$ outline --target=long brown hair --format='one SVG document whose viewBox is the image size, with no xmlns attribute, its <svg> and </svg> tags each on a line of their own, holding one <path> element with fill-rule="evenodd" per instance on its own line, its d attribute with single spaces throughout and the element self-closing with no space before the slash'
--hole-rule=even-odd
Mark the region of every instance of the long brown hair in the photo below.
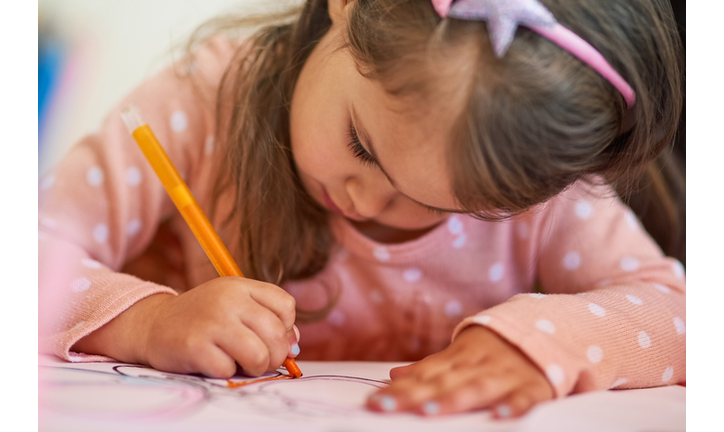
<svg viewBox="0 0 724 432">
<path fill-rule="evenodd" d="M 432 98 L 439 94 L 441 78 L 435 64 L 451 53 L 467 56 L 469 67 L 460 82 L 467 94 L 451 131 L 448 155 L 457 199 L 468 211 L 486 220 L 512 215 L 551 198 L 576 181 L 597 173 L 626 195 L 641 183 L 641 172 L 659 180 L 643 181 L 661 195 L 655 200 L 676 207 L 668 186 L 679 181 L 659 181 L 662 173 L 676 179 L 677 170 L 653 169 L 672 142 L 682 102 L 680 47 L 668 0 L 612 0 L 542 1 L 561 22 L 597 48 L 633 87 L 638 99 L 632 110 L 627 111 L 623 99 L 605 79 L 563 50 L 525 28 L 520 28 L 507 54 L 501 59 L 494 58 L 484 23 L 439 18 L 428 0 L 355 0 L 347 19 L 346 42 L 362 73 L 381 82 L 390 94 Z M 217 139 L 226 150 L 213 193 L 217 200 L 230 188 L 234 191 L 235 211 L 226 222 L 239 228 L 239 265 L 249 277 L 277 283 L 310 277 L 324 268 L 333 242 L 325 212 L 307 195 L 297 175 L 290 150 L 289 113 L 292 92 L 304 61 L 331 25 L 326 0 L 308 0 L 301 9 L 270 17 L 275 23 L 259 29 L 240 49 L 225 74 L 218 92 Z M 223 22 L 220 27 L 248 24 L 248 20 Z M 676 211 L 666 223 L 676 225 Z"/>
</svg>

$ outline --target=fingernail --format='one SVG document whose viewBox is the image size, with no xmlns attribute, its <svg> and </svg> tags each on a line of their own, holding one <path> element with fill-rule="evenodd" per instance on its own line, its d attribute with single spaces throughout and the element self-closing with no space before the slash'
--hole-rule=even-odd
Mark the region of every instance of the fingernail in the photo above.
<svg viewBox="0 0 724 432">
<path fill-rule="evenodd" d="M 379 404 L 383 411 L 391 412 L 392 411 L 396 410 L 397 405 L 396 401 L 393 397 L 389 396 L 384 396 L 380 398 Z"/>
<path fill-rule="evenodd" d="M 423 411 L 425 415 L 435 415 L 439 414 L 440 410 L 440 407 L 438 403 L 433 401 L 427 401 L 423 406 Z"/>
<path fill-rule="evenodd" d="M 291 348 L 291 353 L 296 356 L 297 354 L 298 356 L 300 352 L 300 348 L 299 345 L 295 343 Z"/>
<path fill-rule="evenodd" d="M 300 340 L 300 333 L 296 325 L 293 325 L 293 329 L 295 333 L 296 337 L 296 341 L 299 342 Z"/>
<path fill-rule="evenodd" d="M 509 418 L 511 415 L 511 409 L 506 405 L 499 405 L 496 410 L 499 417 L 504 418 Z"/>
</svg>

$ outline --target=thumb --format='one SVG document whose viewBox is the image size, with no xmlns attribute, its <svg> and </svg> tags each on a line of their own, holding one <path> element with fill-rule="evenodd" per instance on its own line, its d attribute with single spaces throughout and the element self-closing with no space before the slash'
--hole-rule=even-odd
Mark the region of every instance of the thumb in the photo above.
<svg viewBox="0 0 724 432">
<path fill-rule="evenodd" d="M 402 366 L 392 368 L 390 371 L 390 377 L 393 381 L 394 380 L 401 378 L 405 376 L 409 373 L 412 364 L 408 365 Z"/>
</svg>

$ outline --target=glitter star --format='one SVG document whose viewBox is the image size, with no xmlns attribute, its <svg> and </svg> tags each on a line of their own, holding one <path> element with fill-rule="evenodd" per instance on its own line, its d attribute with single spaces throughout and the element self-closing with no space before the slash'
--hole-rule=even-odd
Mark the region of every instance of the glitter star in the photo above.
<svg viewBox="0 0 724 432">
<path fill-rule="evenodd" d="M 454 2 L 448 11 L 447 16 L 460 19 L 480 19 L 486 21 L 491 42 L 496 56 L 500 58 L 504 55 L 512 41 L 518 26 L 522 25 L 528 27 L 549 27 L 557 24 L 554 16 L 537 0 L 459 0 Z"/>
</svg>

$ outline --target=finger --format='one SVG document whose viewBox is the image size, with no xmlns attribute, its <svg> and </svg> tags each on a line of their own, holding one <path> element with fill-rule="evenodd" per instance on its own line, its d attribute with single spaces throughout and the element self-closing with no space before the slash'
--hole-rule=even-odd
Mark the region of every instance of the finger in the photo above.
<svg viewBox="0 0 724 432">
<path fill-rule="evenodd" d="M 449 406 L 448 400 L 453 398 L 455 393 L 461 391 L 473 383 L 478 386 L 482 384 L 481 375 L 481 369 L 479 367 L 459 369 L 446 374 L 441 374 L 425 380 L 410 379 L 404 378 L 392 382 L 390 386 L 380 391 L 380 399 L 373 399 L 378 405 L 378 409 L 385 410 L 394 404 L 397 411 L 420 411 L 428 401 L 433 400 L 444 402 Z M 497 378 L 492 378 L 491 383 L 486 385 L 489 392 L 496 394 L 504 392 L 506 387 L 512 387 L 513 383 L 508 383 Z M 395 402 L 389 401 L 390 396 Z"/>
<path fill-rule="evenodd" d="M 487 408 L 499 401 L 511 392 L 517 382 L 514 377 L 500 377 L 492 375 L 485 377 L 480 376 L 460 382 L 450 382 L 440 391 L 423 401 L 419 402 L 411 409 L 425 415 L 435 415 L 467 412 Z"/>
<path fill-rule="evenodd" d="M 189 371 L 182 371 L 185 373 L 200 373 L 208 377 L 217 378 L 229 378 L 235 374 L 237 366 L 235 361 L 224 348 L 212 344 L 197 352 L 192 363 L 193 370 Z"/>
<path fill-rule="evenodd" d="M 286 357 L 294 358 L 300 354 L 300 348 L 298 344 L 300 337 L 299 331 L 295 324 L 291 331 L 287 332 L 289 346 L 289 350 Z"/>
<path fill-rule="evenodd" d="M 245 374 L 252 376 L 257 376 L 261 375 L 269 369 L 270 359 L 271 355 L 267 346 L 262 340 L 254 331 L 243 325 L 240 325 L 233 329 L 229 329 L 217 338 L 215 342 L 220 349 L 243 368 Z M 234 370 L 229 377 L 237 370 L 234 365 Z"/>
<path fill-rule="evenodd" d="M 411 364 L 409 365 L 408 365 L 397 367 L 391 369 L 389 374 L 391 379 L 394 380 L 402 378 L 408 375 L 410 372 L 412 364 Z"/>
<path fill-rule="evenodd" d="M 268 363 L 265 365 L 264 370 L 274 370 L 278 368 L 287 357 L 290 350 L 289 339 L 289 334 L 278 316 L 271 311 L 258 304 L 252 303 L 246 306 L 240 318 L 242 324 L 252 331 L 261 341 L 265 345 L 268 355 Z"/>
<path fill-rule="evenodd" d="M 275 285 L 256 281 L 251 287 L 250 292 L 251 298 L 261 305 L 268 309 L 278 316 L 285 328 L 285 332 L 293 329 L 296 315 L 296 303 L 294 298 L 281 288 Z"/>
<path fill-rule="evenodd" d="M 492 410 L 494 419 L 507 419 L 520 417 L 526 413 L 537 404 L 545 400 L 537 397 L 535 393 L 520 389 L 507 396 L 495 404 Z"/>
</svg>

